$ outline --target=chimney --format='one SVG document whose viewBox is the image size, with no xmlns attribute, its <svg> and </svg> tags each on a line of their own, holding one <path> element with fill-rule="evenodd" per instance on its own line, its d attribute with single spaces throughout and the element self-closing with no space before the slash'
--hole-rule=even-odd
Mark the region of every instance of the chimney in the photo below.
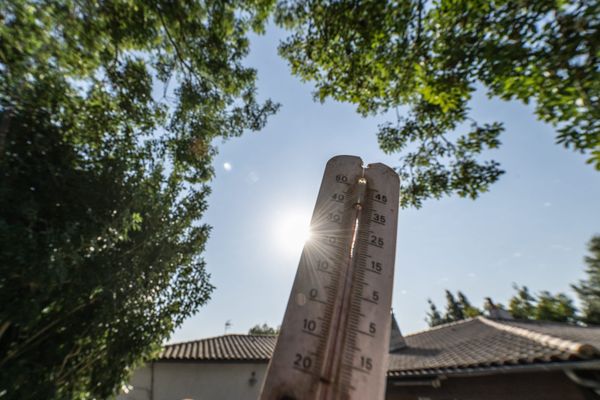
<svg viewBox="0 0 600 400">
<path fill-rule="evenodd" d="M 406 341 L 402 335 L 397 322 L 392 311 L 391 335 L 390 336 L 389 352 L 393 352 L 407 347 Z"/>
<path fill-rule="evenodd" d="M 494 304 L 491 298 L 486 297 L 485 301 L 484 308 L 487 312 L 489 318 L 493 319 L 497 319 L 510 320 L 514 319 L 510 313 L 501 306 L 498 306 Z"/>
</svg>

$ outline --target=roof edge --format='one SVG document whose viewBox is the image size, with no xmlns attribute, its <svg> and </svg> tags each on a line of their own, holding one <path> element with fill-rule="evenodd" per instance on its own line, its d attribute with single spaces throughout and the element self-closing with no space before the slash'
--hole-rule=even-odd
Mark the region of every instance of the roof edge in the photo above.
<svg viewBox="0 0 600 400">
<path fill-rule="evenodd" d="M 600 369 L 600 360 L 595 359 L 591 360 L 584 360 L 562 361 L 546 363 L 539 363 L 520 365 L 507 365 L 477 366 L 461 368 L 439 368 L 419 369 L 403 371 L 404 370 L 388 370 L 386 374 L 387 379 L 398 380 L 422 377 L 445 377 L 482 376 L 496 374 L 510 374 L 526 372 L 549 371 L 555 370 L 576 369 Z"/>
<path fill-rule="evenodd" d="M 463 324 L 474 320 L 478 318 L 474 318 L 470 317 L 471 318 L 466 318 L 461 320 L 450 322 L 445 323 L 431 327 L 408 334 L 404 335 L 405 338 L 430 332 L 449 327 Z"/>
<path fill-rule="evenodd" d="M 154 363 L 177 364 L 245 364 L 267 364 L 271 359 L 262 357 L 260 358 L 228 358 L 224 359 L 214 358 L 156 358 L 148 361 Z"/>
<path fill-rule="evenodd" d="M 208 340 L 212 340 L 222 338 L 234 336 L 255 337 L 276 337 L 279 335 L 265 334 L 255 334 L 233 333 L 228 333 L 226 334 L 214 336 L 199 339 L 177 342 L 169 343 L 161 345 L 161 349 L 164 349 L 165 347 L 177 345 L 181 345 L 195 343 Z"/>
<path fill-rule="evenodd" d="M 587 343 L 583 343 L 559 338 L 554 336 L 533 331 L 523 328 L 510 325 L 506 325 L 482 316 L 477 317 L 477 319 L 491 327 L 531 340 L 535 341 L 542 345 L 554 347 L 564 351 L 584 357 L 591 357 L 600 354 L 600 350 L 593 346 Z"/>
</svg>

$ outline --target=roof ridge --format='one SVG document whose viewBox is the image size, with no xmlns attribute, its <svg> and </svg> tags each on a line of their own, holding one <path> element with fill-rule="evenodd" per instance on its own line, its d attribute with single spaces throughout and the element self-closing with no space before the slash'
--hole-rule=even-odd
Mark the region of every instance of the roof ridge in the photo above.
<svg viewBox="0 0 600 400">
<path fill-rule="evenodd" d="M 415 332 L 405 335 L 403 335 L 405 338 L 425 333 L 434 331 L 445 328 L 462 324 L 475 320 L 477 318 L 473 318 L 472 317 L 468 318 L 456 321 L 444 323 L 442 324 Z"/>
<path fill-rule="evenodd" d="M 162 345 L 162 349 L 169 346 L 182 345 L 200 342 L 234 336 L 249 337 L 277 337 L 277 335 L 267 334 L 255 334 L 233 333 L 228 333 L 226 334 L 214 336 L 198 339 L 186 341 L 170 343 Z"/>
<path fill-rule="evenodd" d="M 524 328 L 503 323 L 480 315 L 477 319 L 491 327 L 537 342 L 542 345 L 554 347 L 567 352 L 574 353 L 581 356 L 592 356 L 596 354 L 600 354 L 600 350 L 588 343 L 583 343 L 561 338 L 548 334 L 538 332 Z"/>
</svg>

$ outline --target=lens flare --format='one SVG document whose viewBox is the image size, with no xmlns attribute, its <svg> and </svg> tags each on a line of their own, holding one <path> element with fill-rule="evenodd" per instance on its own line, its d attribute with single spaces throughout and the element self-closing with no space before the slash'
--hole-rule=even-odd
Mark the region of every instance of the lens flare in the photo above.
<svg viewBox="0 0 600 400">
<path fill-rule="evenodd" d="M 275 238 L 279 248 L 289 255 L 299 255 L 305 243 L 309 241 L 311 237 L 310 224 L 310 217 L 308 212 L 290 211 L 280 215 L 274 225 L 274 230 Z"/>
</svg>

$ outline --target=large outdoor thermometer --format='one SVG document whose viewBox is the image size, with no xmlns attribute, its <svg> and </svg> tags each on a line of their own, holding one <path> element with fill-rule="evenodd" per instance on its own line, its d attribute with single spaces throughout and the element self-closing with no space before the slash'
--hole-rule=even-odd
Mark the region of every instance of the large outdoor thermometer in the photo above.
<svg viewBox="0 0 600 400">
<path fill-rule="evenodd" d="M 345 399 L 383 399 L 385 391 L 385 378 L 390 331 L 390 313 L 394 271 L 399 195 L 399 179 L 394 170 L 380 163 L 365 166 L 358 156 L 337 156 L 328 161 L 311 221 L 311 238 L 304 247 L 279 336 L 267 373 L 260 398 L 264 400 Z"/>
</svg>

